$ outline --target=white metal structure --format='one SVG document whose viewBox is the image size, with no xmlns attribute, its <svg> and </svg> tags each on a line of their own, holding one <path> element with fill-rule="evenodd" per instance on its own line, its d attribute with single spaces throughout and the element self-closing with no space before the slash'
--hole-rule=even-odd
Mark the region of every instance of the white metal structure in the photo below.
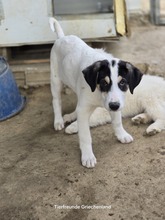
<svg viewBox="0 0 165 220">
<path fill-rule="evenodd" d="M 48 22 L 48 17 L 53 15 L 53 1 L 51 0 L 13 0 L 0 0 L 0 47 L 6 47 L 23 45 L 34 44 L 43 44 L 53 42 L 56 36 L 51 32 Z M 98 14 L 71 15 L 57 16 L 57 18 L 60 22 L 60 23 L 66 34 L 74 34 L 84 39 L 92 39 L 109 38 L 114 37 L 117 35 L 115 27 L 115 21 L 113 13 L 96 13 Z"/>
</svg>

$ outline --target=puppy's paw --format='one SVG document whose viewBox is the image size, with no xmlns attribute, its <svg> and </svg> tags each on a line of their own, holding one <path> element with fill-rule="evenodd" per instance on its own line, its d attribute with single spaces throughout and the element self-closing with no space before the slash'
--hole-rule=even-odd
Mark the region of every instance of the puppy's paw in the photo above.
<svg viewBox="0 0 165 220">
<path fill-rule="evenodd" d="M 59 119 L 55 119 L 54 126 L 55 130 L 58 130 L 56 131 L 61 130 L 64 128 L 64 123 L 63 118 L 57 118 Z"/>
<path fill-rule="evenodd" d="M 122 143 L 131 143 L 133 141 L 133 137 L 125 131 L 126 132 L 124 132 L 119 135 L 117 135 L 117 139 Z"/>
<path fill-rule="evenodd" d="M 153 126 L 152 125 L 148 127 L 145 133 L 145 135 L 151 136 L 161 132 L 161 129 Z"/>
<path fill-rule="evenodd" d="M 76 121 L 76 114 L 74 111 L 73 113 L 67 114 L 66 113 L 63 117 L 65 125 L 66 123 L 70 123 L 74 121 L 75 119 Z"/>
<path fill-rule="evenodd" d="M 70 114 L 65 114 L 63 117 L 65 125 L 67 123 L 73 122 L 72 121 L 72 120 L 70 116 Z"/>
<path fill-rule="evenodd" d="M 157 120 L 149 126 L 146 131 L 146 135 L 150 135 L 148 136 L 154 135 L 161 132 L 163 130 L 165 130 L 165 120 Z"/>
<path fill-rule="evenodd" d="M 136 115 L 136 116 L 132 118 L 132 121 L 135 125 L 144 124 L 148 123 L 150 120 L 150 119 L 147 115 L 146 113 L 141 113 L 143 114 Z"/>
<path fill-rule="evenodd" d="M 72 123 L 67 127 L 66 126 L 65 132 L 68 134 L 74 134 L 78 132 L 78 128 L 77 121 L 76 121 Z"/>
<path fill-rule="evenodd" d="M 88 168 L 92 168 L 95 167 L 96 163 L 97 163 L 96 158 L 93 153 L 89 154 L 82 154 L 82 156 L 81 161 L 83 166 Z"/>
<path fill-rule="evenodd" d="M 134 116 L 136 117 L 134 117 L 131 119 L 132 121 L 135 125 L 140 125 L 138 124 L 142 123 L 142 121 L 140 117 Z"/>
</svg>

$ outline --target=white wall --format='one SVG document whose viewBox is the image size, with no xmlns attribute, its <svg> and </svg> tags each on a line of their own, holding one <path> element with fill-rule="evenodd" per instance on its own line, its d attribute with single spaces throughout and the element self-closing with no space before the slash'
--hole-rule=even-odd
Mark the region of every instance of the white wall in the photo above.
<svg viewBox="0 0 165 220">
<path fill-rule="evenodd" d="M 138 12 L 142 11 L 148 13 L 150 9 L 150 1 L 148 0 L 126 0 L 127 7 L 128 11 L 132 13 L 134 12 Z"/>
<path fill-rule="evenodd" d="M 137 11 L 141 9 L 141 0 L 126 0 L 127 8 L 129 11 Z"/>
</svg>

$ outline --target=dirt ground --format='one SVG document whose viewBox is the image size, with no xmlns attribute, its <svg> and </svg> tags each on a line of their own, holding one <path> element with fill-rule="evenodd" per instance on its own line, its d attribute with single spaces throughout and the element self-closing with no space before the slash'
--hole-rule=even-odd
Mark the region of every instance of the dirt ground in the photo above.
<svg viewBox="0 0 165 220">
<path fill-rule="evenodd" d="M 64 131 L 56 132 L 53 128 L 53 113 L 51 99 L 51 95 L 49 86 L 38 87 L 20 91 L 27 96 L 27 103 L 25 109 L 18 115 L 10 119 L 0 123 L 0 219 L 5 220 L 119 220 L 165 220 L 165 132 L 153 136 L 147 137 L 143 135 L 147 125 L 134 126 L 129 118 L 123 120 L 124 127 L 134 136 L 134 142 L 130 144 L 122 144 L 117 141 L 113 134 L 111 125 L 107 125 L 92 129 L 93 144 L 94 152 L 97 158 L 97 166 L 93 169 L 88 169 L 81 166 L 80 161 L 80 153 L 77 135 L 66 135 Z M 120 58 L 130 61 L 139 66 L 146 72 L 165 76 L 165 46 L 164 42 L 165 38 L 165 27 L 155 27 L 147 24 L 141 20 L 142 25 L 132 25 L 132 34 L 130 38 L 124 38 L 120 41 L 116 43 L 105 44 L 107 50 Z M 63 114 L 73 111 L 76 101 L 76 97 L 72 94 L 63 94 Z"/>
</svg>

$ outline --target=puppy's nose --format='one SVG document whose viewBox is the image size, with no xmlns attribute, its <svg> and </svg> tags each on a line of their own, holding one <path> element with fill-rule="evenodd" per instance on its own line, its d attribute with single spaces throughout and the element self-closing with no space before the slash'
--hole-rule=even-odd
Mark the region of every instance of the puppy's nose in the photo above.
<svg viewBox="0 0 165 220">
<path fill-rule="evenodd" d="M 110 110 L 115 111 L 119 109 L 120 105 L 120 103 L 118 102 L 110 102 L 109 105 Z"/>
</svg>

